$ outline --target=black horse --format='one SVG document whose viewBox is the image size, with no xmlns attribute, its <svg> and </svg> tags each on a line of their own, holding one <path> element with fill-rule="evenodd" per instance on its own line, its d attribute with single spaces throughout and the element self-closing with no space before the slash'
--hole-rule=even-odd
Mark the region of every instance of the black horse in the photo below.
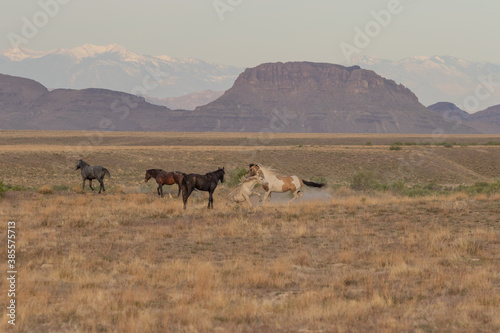
<svg viewBox="0 0 500 333">
<path fill-rule="evenodd" d="M 91 166 L 87 163 L 80 159 L 75 166 L 75 170 L 81 169 L 81 174 L 83 181 L 82 187 L 82 191 L 84 191 L 85 182 L 88 178 L 89 182 L 89 186 L 93 192 L 95 190 L 92 186 L 92 180 L 95 179 L 100 183 L 99 193 L 101 193 L 101 190 L 105 191 L 103 180 L 106 175 L 110 178 L 110 174 L 107 169 L 101 166 Z"/>
<path fill-rule="evenodd" d="M 223 168 L 219 168 L 216 171 L 208 173 L 204 175 L 194 174 L 189 174 L 183 178 L 182 183 L 182 193 L 183 197 L 184 209 L 186 209 L 187 200 L 195 188 L 202 191 L 208 191 L 209 195 L 208 208 L 213 208 L 213 193 L 218 184 L 219 179 L 223 184 L 225 172 Z"/>
</svg>

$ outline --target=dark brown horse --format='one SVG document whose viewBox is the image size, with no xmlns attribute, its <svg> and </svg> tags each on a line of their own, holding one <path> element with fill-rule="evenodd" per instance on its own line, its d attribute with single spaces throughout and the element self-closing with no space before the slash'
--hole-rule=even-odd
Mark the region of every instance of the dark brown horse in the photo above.
<svg viewBox="0 0 500 333">
<path fill-rule="evenodd" d="M 218 181 L 224 182 L 224 177 L 225 173 L 224 168 L 219 168 L 216 171 L 208 173 L 204 175 L 196 174 L 189 174 L 185 176 L 182 182 L 182 188 L 184 208 L 185 210 L 187 201 L 193 190 L 197 189 L 203 191 L 208 191 L 209 195 L 208 208 L 213 208 L 213 193 L 218 184 Z"/>
<path fill-rule="evenodd" d="M 178 197 L 179 197 L 181 190 L 182 181 L 185 175 L 184 173 L 178 171 L 172 172 L 167 172 L 160 169 L 151 169 L 147 170 L 146 169 L 145 180 L 146 183 L 151 178 L 155 178 L 158 185 L 157 191 L 159 196 L 163 197 L 163 185 L 169 185 L 178 184 Z"/>
</svg>

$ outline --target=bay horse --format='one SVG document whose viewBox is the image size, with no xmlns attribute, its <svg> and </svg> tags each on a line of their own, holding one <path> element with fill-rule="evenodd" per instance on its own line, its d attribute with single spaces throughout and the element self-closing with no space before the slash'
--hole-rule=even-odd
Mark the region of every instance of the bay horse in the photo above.
<svg viewBox="0 0 500 333">
<path fill-rule="evenodd" d="M 302 194 L 301 189 L 303 185 L 320 188 L 324 187 L 326 184 L 307 181 L 302 179 L 295 175 L 289 176 L 278 176 L 269 168 L 264 167 L 259 164 L 250 164 L 250 169 L 245 177 L 251 177 L 258 175 L 265 179 L 268 184 L 263 186 L 266 191 L 263 201 L 265 203 L 266 199 L 271 195 L 271 192 L 279 192 L 281 193 L 289 191 L 293 194 L 293 197 L 288 203 L 290 203 L 298 198 L 302 199 Z"/>
<path fill-rule="evenodd" d="M 106 175 L 110 178 L 110 174 L 108 170 L 101 166 L 91 166 L 87 163 L 81 159 L 79 159 L 75 167 L 75 170 L 81 169 L 81 174 L 83 181 L 82 187 L 82 191 L 84 191 L 85 182 L 88 178 L 89 182 L 89 186 L 93 192 L 95 190 L 92 186 L 92 180 L 95 179 L 100 183 L 99 195 L 101 191 L 105 191 L 103 180 Z"/>
<path fill-rule="evenodd" d="M 218 168 L 218 170 L 211 172 L 204 174 L 206 175 L 194 174 L 189 174 L 184 177 L 182 181 L 183 208 L 186 209 L 187 200 L 195 188 L 202 191 L 208 191 L 209 193 L 208 209 L 213 208 L 213 193 L 218 184 L 219 179 L 223 184 L 225 172 L 223 168 Z"/>
<path fill-rule="evenodd" d="M 163 198 L 163 185 L 169 185 L 178 184 L 178 193 L 177 197 L 179 197 L 181 190 L 182 180 L 186 174 L 178 171 L 172 172 L 167 172 L 160 169 L 147 169 L 145 176 L 145 183 L 151 178 L 155 179 L 158 185 L 157 192 Z"/>
<path fill-rule="evenodd" d="M 269 183 L 259 175 L 250 177 L 242 177 L 237 187 L 228 195 L 228 199 L 229 199 L 237 203 L 246 202 L 251 206 L 253 205 L 250 200 L 250 196 L 255 195 L 259 197 L 259 201 L 263 201 L 260 193 L 254 191 L 255 184 L 260 184 L 265 186 Z"/>
</svg>

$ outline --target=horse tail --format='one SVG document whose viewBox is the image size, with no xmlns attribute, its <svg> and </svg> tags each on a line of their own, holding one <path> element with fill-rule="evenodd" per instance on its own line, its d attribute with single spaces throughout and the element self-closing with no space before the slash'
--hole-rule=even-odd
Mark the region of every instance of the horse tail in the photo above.
<svg viewBox="0 0 500 333">
<path fill-rule="evenodd" d="M 301 179 L 302 181 L 306 186 L 313 187 L 321 188 L 325 186 L 327 184 L 323 183 L 320 183 L 312 182 Z"/>
<path fill-rule="evenodd" d="M 109 180 L 111 178 L 110 173 L 106 168 L 103 168 L 104 176 L 106 176 L 107 174 L 108 178 Z"/>
</svg>

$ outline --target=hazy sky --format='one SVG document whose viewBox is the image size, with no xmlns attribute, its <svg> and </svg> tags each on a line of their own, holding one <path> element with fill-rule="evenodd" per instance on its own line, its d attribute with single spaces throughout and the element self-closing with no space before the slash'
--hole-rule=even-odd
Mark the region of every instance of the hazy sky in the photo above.
<svg viewBox="0 0 500 333">
<path fill-rule="evenodd" d="M 0 6 L 0 52 L 10 48 L 13 41 L 25 48 L 44 51 L 59 48 L 71 48 L 86 43 L 101 45 L 117 43 L 139 54 L 166 55 L 177 57 L 193 57 L 217 63 L 250 67 L 264 62 L 285 61 L 312 61 L 336 63 L 346 63 L 346 55 L 371 55 L 395 60 L 414 55 L 450 55 L 474 61 L 485 61 L 500 63 L 500 45 L 496 36 L 500 28 L 500 0 L 467 1 L 463 0 L 357 0 L 353 1 L 317 0 L 143 0 L 2 0 Z"/>
</svg>

